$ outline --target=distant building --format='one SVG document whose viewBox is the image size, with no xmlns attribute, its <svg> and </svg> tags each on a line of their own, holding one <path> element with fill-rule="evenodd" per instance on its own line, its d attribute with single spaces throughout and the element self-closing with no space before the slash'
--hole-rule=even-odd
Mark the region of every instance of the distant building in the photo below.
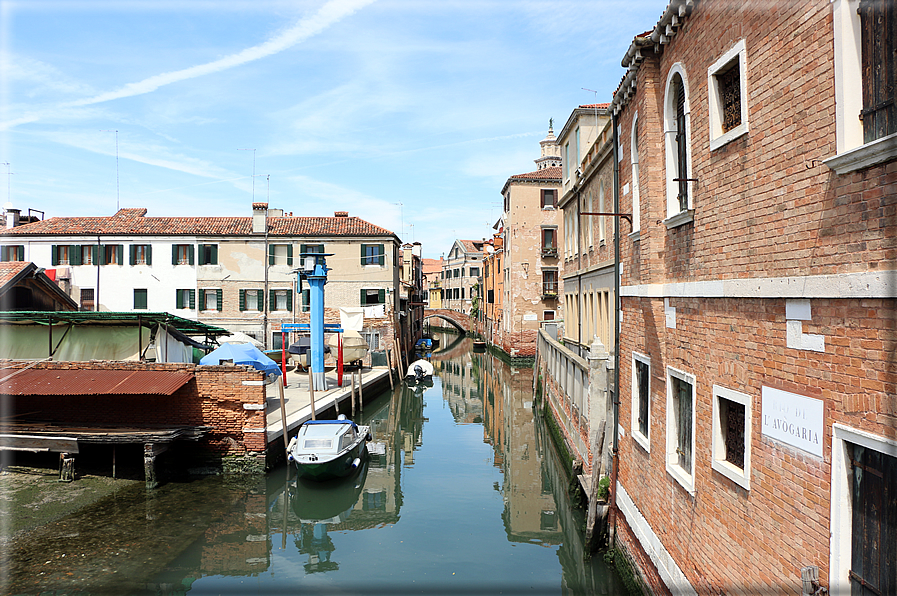
<svg viewBox="0 0 897 596">
<path fill-rule="evenodd" d="M 464 314 L 470 314 L 472 303 L 472 298 L 478 290 L 482 269 L 483 249 L 485 241 L 481 240 L 455 240 L 453 245 L 443 263 L 443 285 L 442 308 L 455 310 Z"/>
<path fill-rule="evenodd" d="M 441 308 L 441 279 L 443 263 L 442 256 L 438 259 L 422 259 L 423 287 L 423 300 L 428 308 Z M 439 288 L 438 297 L 438 305 L 434 305 L 431 295 L 431 291 Z"/>
<path fill-rule="evenodd" d="M 276 350 L 282 346 L 281 322 L 308 322 L 309 296 L 308 288 L 297 288 L 295 270 L 301 266 L 301 256 L 328 252 L 327 263 L 331 270 L 325 292 L 325 320 L 339 323 L 339 307 L 365 308 L 364 334 L 372 350 L 381 350 L 393 340 L 395 315 L 400 311 L 400 253 L 398 237 L 388 230 L 337 210 L 333 217 L 296 217 L 262 203 L 254 203 L 251 217 L 146 217 L 146 208 L 121 209 L 112 217 L 57 217 L 0 230 L 0 261 L 28 260 L 55 273 L 57 282 L 85 310 L 166 312 L 249 335 Z"/>
<path fill-rule="evenodd" d="M 547 137 L 540 142 L 541 154 L 536 161 L 538 167 L 536 171 L 511 176 L 502 188 L 503 212 L 500 222 L 502 227 L 501 286 L 502 291 L 500 324 L 492 333 L 489 341 L 512 357 L 533 358 L 535 354 L 537 333 L 544 321 L 555 321 L 561 318 L 563 288 L 559 273 L 558 240 L 564 229 L 558 208 L 559 191 L 561 186 L 561 159 L 553 130 L 550 125 Z M 493 322 L 500 319 L 493 313 Z"/>
</svg>

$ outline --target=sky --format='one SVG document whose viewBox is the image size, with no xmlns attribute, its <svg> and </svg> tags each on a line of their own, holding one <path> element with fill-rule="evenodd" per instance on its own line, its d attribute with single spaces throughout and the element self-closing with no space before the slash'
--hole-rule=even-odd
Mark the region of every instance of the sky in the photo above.
<svg viewBox="0 0 897 596">
<path fill-rule="evenodd" d="M 330 216 L 342 210 L 395 232 L 403 242 L 421 242 L 424 258 L 440 258 L 456 240 L 489 238 L 501 213 L 501 189 L 510 176 L 533 171 L 551 118 L 558 133 L 577 105 L 609 102 L 625 72 L 620 63 L 634 36 L 653 28 L 668 3 L 659 0 L 0 0 L 0 202 L 43 212 L 45 217 L 113 215 L 118 208 L 146 207 L 148 216 L 250 216 L 253 201 L 300 216 Z"/>
</svg>

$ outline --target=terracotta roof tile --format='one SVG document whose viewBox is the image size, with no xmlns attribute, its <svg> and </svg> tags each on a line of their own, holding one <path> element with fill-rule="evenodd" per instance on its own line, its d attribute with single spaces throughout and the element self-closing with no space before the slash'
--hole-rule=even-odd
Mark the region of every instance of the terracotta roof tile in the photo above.
<svg viewBox="0 0 897 596">
<path fill-rule="evenodd" d="M 20 272 L 32 263 L 25 261 L 12 261 L 10 262 L 0 262 L 0 287 L 4 286 L 16 277 Z"/>
<path fill-rule="evenodd" d="M 0 230 L 0 234 L 5 236 L 102 235 L 150 236 L 155 235 L 246 236 L 252 236 L 252 217 L 144 217 L 146 209 L 122 209 L 114 217 L 57 217 L 13 228 Z M 393 232 L 356 217 L 273 217 L 268 219 L 271 225 L 269 236 L 394 236 Z"/>
<path fill-rule="evenodd" d="M 535 171 L 511 176 L 509 180 L 543 180 L 560 181 L 562 176 L 562 168 L 559 166 L 553 166 Z"/>
</svg>

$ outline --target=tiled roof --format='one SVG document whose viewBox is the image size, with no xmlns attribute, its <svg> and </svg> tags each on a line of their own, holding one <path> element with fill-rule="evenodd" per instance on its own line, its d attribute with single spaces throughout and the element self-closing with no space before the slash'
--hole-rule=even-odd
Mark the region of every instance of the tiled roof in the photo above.
<svg viewBox="0 0 897 596">
<path fill-rule="evenodd" d="M 474 252 L 482 252 L 484 242 L 481 240 L 458 240 L 459 243 L 461 243 L 465 251 L 469 253 Z"/>
<path fill-rule="evenodd" d="M 442 259 L 434 259 L 422 258 L 422 271 L 424 274 L 440 272 L 442 269 Z"/>
<path fill-rule="evenodd" d="M 511 176 L 509 180 L 545 180 L 560 181 L 562 176 L 562 168 L 559 166 L 553 166 L 535 171 Z"/>
<path fill-rule="evenodd" d="M 594 109 L 606 109 L 610 107 L 610 103 L 597 103 L 599 104 L 594 104 L 580 105 L 579 108 Z"/>
<path fill-rule="evenodd" d="M 0 235 L 10 236 L 101 235 L 124 235 L 131 236 L 148 235 L 252 236 L 252 217 L 145 217 L 146 209 L 134 209 L 122 209 L 113 217 L 57 217 L 13 228 L 0 230 Z M 270 236 L 394 236 L 392 232 L 356 217 L 270 217 Z"/>
<path fill-rule="evenodd" d="M 15 278 L 22 272 L 22 270 L 32 264 L 26 261 L 13 261 L 11 262 L 0 262 L 0 287 L 4 286 Z"/>
</svg>

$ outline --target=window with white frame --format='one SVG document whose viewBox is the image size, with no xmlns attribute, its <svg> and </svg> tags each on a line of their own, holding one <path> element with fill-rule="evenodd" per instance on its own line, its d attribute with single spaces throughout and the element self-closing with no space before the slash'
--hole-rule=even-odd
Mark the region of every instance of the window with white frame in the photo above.
<svg viewBox="0 0 897 596">
<path fill-rule="evenodd" d="M 833 0 L 834 57 L 837 154 L 824 162 L 838 174 L 843 174 L 897 158 L 897 86 L 895 82 L 895 47 L 897 43 L 897 19 L 894 14 L 894 3 L 871 0 Z"/>
<path fill-rule="evenodd" d="M 272 311 L 292 311 L 292 289 L 271 289 L 269 298 Z"/>
<path fill-rule="evenodd" d="M 710 150 L 717 149 L 748 132 L 748 114 L 746 82 L 746 55 L 745 40 L 740 40 L 708 69 L 708 75 L 710 134 Z"/>
<path fill-rule="evenodd" d="M 750 490 L 750 462 L 751 458 L 750 443 L 752 417 L 751 398 L 747 395 L 724 387 L 713 385 L 712 456 L 712 469 L 746 489 Z"/>
<path fill-rule="evenodd" d="M 671 68 L 667 80 L 664 103 L 664 126 L 667 204 L 667 225 L 671 227 L 692 221 L 688 213 L 693 207 L 691 167 L 690 132 L 690 109 L 687 78 L 681 64 L 677 63 Z"/>
<path fill-rule="evenodd" d="M 174 244 L 172 247 L 172 265 L 194 265 L 194 246 L 191 244 Z"/>
<path fill-rule="evenodd" d="M 257 289 L 241 289 L 239 292 L 239 309 L 241 312 L 246 311 L 254 311 L 259 312 L 263 310 L 264 302 L 263 290 Z"/>
<path fill-rule="evenodd" d="M 223 293 L 222 289 L 199 289 L 199 304 L 200 310 L 211 311 L 221 311 L 223 308 Z"/>
<path fill-rule="evenodd" d="M 293 264 L 293 248 L 292 244 L 269 244 L 269 266 L 276 266 L 281 265 L 292 266 Z"/>
<path fill-rule="evenodd" d="M 7 262 L 24 261 L 24 245 L 12 245 L 0 247 L 0 261 Z"/>
<path fill-rule="evenodd" d="M 897 567 L 893 563 L 893 552 L 881 545 L 897 545 L 897 508 L 888 505 L 897 501 L 897 441 L 835 423 L 833 427 L 831 478 L 832 517 L 831 521 L 830 588 L 832 594 L 897 594 Z"/>
<path fill-rule="evenodd" d="M 695 376 L 667 366 L 667 415 L 666 470 L 672 476 L 689 492 L 694 492 L 694 456 L 695 398 Z"/>
<path fill-rule="evenodd" d="M 633 439 L 647 451 L 650 452 L 650 416 L 651 412 L 650 403 L 650 358 L 641 354 L 632 352 L 632 423 L 631 427 Z"/>
<path fill-rule="evenodd" d="M 632 193 L 631 197 L 632 217 L 632 233 L 640 232 L 640 205 L 639 182 L 639 164 L 638 141 L 638 114 L 636 111 L 633 120 L 631 135 L 631 173 Z"/>
</svg>

